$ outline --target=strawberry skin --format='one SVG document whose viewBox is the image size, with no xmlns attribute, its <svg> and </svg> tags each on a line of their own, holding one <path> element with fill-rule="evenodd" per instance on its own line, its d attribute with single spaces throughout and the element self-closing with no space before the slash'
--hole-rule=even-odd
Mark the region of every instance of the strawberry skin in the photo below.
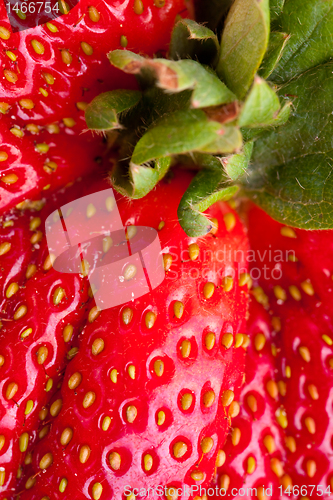
<svg viewBox="0 0 333 500">
<path fill-rule="evenodd" d="M 120 72 L 111 69 L 107 56 L 108 51 L 128 46 L 127 49 L 152 55 L 158 51 L 166 51 L 176 16 L 189 14 L 184 0 L 173 0 L 165 2 L 157 0 L 133 0 L 120 3 L 114 0 L 104 0 L 96 2 L 81 0 L 67 15 L 63 15 L 49 23 L 24 31 L 12 33 L 7 17 L 4 3 L 0 3 L 0 36 L 3 48 L 0 54 L 2 71 L 0 87 L 1 108 L 4 112 L 8 111 L 24 121 L 47 124 L 69 117 L 75 118 L 77 111 L 99 93 L 112 89 L 135 85 L 133 80 L 128 81 Z"/>
<path fill-rule="evenodd" d="M 133 488 L 164 487 L 168 499 L 171 494 L 169 488 L 187 485 L 208 485 L 213 475 L 217 453 L 225 438 L 231 401 L 242 380 L 244 350 L 234 345 L 236 334 L 244 332 L 247 303 L 247 284 L 222 279 L 246 267 L 240 255 L 245 256 L 247 240 L 240 221 L 230 207 L 222 203 L 211 208 L 209 214 L 219 222 L 217 232 L 198 239 L 187 237 L 179 225 L 176 212 L 179 200 L 191 177 L 186 172 L 177 172 L 171 182 L 164 180 L 144 199 L 131 202 L 117 194 L 118 207 L 124 226 L 147 226 L 158 229 L 167 275 L 163 283 L 153 291 L 129 303 L 102 311 L 83 331 L 78 353 L 68 366 L 61 391 L 62 410 L 54 420 L 49 435 L 36 446 L 28 476 L 24 477 L 20 499 L 40 499 L 51 491 L 54 498 L 68 497 L 102 499 L 121 498 L 123 494 L 128 496 Z M 235 249 L 241 250 L 237 258 L 230 257 Z M 138 498 L 145 498 L 145 493 L 136 491 Z"/>
<path fill-rule="evenodd" d="M 276 420 L 276 413 L 279 409 L 279 397 L 275 366 L 275 357 L 279 340 L 276 336 L 271 325 L 271 319 L 261 304 L 252 298 L 250 305 L 247 332 L 249 339 L 249 344 L 246 350 L 245 381 L 239 399 L 240 412 L 233 418 L 228 437 L 223 447 L 222 465 L 218 464 L 216 481 L 210 486 L 214 488 L 225 489 L 227 495 L 237 498 L 243 498 L 247 488 L 256 488 L 258 498 L 263 499 L 267 497 L 278 499 L 280 495 L 280 481 L 285 482 L 289 480 L 284 471 L 284 465 L 286 454 L 282 431 Z M 244 488 L 243 492 L 237 493 L 240 488 Z M 245 497 L 251 497 L 249 492 Z"/>
<path fill-rule="evenodd" d="M 286 438 L 287 458 L 286 469 L 290 478 L 290 486 L 299 487 L 304 486 L 300 496 L 321 497 L 328 498 L 333 486 L 333 467 L 331 438 L 333 430 L 332 417 L 333 356 L 332 313 L 332 270 L 333 231 L 308 231 L 287 227 L 274 221 L 258 208 L 254 207 L 249 212 L 249 234 L 252 248 L 256 252 L 258 268 L 262 271 L 258 283 L 263 291 L 256 292 L 269 306 L 281 339 L 281 350 L 278 354 L 276 363 L 284 388 L 281 399 L 285 412 L 285 417 L 282 421 Z M 263 256 L 266 249 L 266 254 L 261 263 L 259 255 Z M 259 230 L 265 226 L 265 235 Z"/>
</svg>

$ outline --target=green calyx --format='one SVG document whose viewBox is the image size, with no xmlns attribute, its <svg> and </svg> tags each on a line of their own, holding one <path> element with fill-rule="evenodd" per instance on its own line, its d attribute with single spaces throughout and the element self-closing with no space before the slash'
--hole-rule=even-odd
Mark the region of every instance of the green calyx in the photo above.
<svg viewBox="0 0 333 500">
<path fill-rule="evenodd" d="M 333 0 L 301 0 L 274 0 L 240 0 L 219 2 L 208 0 L 206 21 L 211 26 L 228 11 L 220 38 L 207 27 L 190 20 L 179 20 L 173 31 L 168 59 L 149 59 L 125 50 L 115 50 L 108 55 L 111 64 L 124 72 L 136 75 L 141 91 L 116 90 L 104 93 L 94 99 L 85 111 L 88 128 L 107 134 L 111 145 L 117 149 L 117 161 L 110 175 L 113 187 L 127 197 L 141 198 L 153 189 L 175 163 L 193 166 L 199 171 L 181 200 L 178 211 L 179 222 L 189 236 L 199 236 L 211 231 L 211 223 L 204 213 L 216 200 L 228 200 L 237 193 L 248 196 L 270 213 L 272 217 L 289 225 L 311 229 L 333 228 L 333 179 L 330 175 L 333 158 L 331 139 L 333 131 L 332 106 L 333 102 L 332 65 L 333 43 L 328 35 L 333 27 Z"/>
</svg>

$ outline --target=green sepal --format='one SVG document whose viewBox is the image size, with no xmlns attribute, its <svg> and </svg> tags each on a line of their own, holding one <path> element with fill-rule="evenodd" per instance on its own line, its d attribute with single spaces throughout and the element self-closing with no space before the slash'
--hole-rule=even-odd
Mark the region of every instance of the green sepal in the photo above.
<svg viewBox="0 0 333 500">
<path fill-rule="evenodd" d="M 224 168 L 226 174 L 231 181 L 236 181 L 244 175 L 249 165 L 249 164 L 253 150 L 253 142 L 251 141 L 245 144 L 241 153 L 236 154 L 221 158 L 221 161 Z"/>
<path fill-rule="evenodd" d="M 270 15 L 271 23 L 274 23 L 281 15 L 284 6 L 285 0 L 270 0 Z"/>
<path fill-rule="evenodd" d="M 333 178 L 332 174 L 333 156 L 332 142 L 333 130 L 333 81 L 332 77 L 333 63 L 328 63 L 310 70 L 282 87 L 279 92 L 281 96 L 293 96 L 293 105 L 290 118 L 284 126 L 265 133 L 256 140 L 250 166 L 242 180 L 245 193 L 249 196 L 274 218 L 288 225 L 308 229 L 333 229 Z"/>
<path fill-rule="evenodd" d="M 220 161 L 214 157 L 209 155 L 195 154 L 194 159 L 195 163 L 200 165 L 201 169 L 192 181 L 189 187 L 183 196 L 179 205 L 177 214 L 180 224 L 186 233 L 191 237 L 198 237 L 206 234 L 210 232 L 213 226 L 211 222 L 207 216 L 203 214 L 210 206 L 219 200 L 226 201 L 236 194 L 238 190 L 238 186 L 232 185 L 226 176 Z"/>
<path fill-rule="evenodd" d="M 108 54 L 110 61 L 113 65 L 127 73 L 139 75 L 140 73 L 142 79 L 148 81 L 149 84 L 155 84 L 159 87 L 169 92 L 181 92 L 185 90 L 193 90 L 192 95 L 191 104 L 193 108 L 198 108 L 216 106 L 232 102 L 236 99 L 235 95 L 227 88 L 211 70 L 207 70 L 196 61 L 188 60 L 172 61 L 164 59 L 148 59 L 140 56 L 129 51 L 116 50 Z"/>
<path fill-rule="evenodd" d="M 87 125 L 91 130 L 106 132 L 112 130 L 121 128 L 120 117 L 121 114 L 135 107 L 140 101 L 142 97 L 142 93 L 134 90 L 116 90 L 103 93 L 94 98 L 85 111 L 85 117 Z"/>
<path fill-rule="evenodd" d="M 222 153 L 232 153 L 241 149 L 242 145 L 242 135 L 238 127 L 230 125 L 232 126 L 222 126 L 219 132 L 214 141 L 199 148 L 198 151 L 205 153 L 217 154 Z"/>
<path fill-rule="evenodd" d="M 271 32 L 270 37 L 268 48 L 263 60 L 260 68 L 258 73 L 262 78 L 267 79 L 271 74 L 277 66 L 281 58 L 286 45 L 290 39 L 290 35 L 280 32 Z"/>
<path fill-rule="evenodd" d="M 265 127 L 252 128 L 245 128 L 241 129 L 244 141 L 248 141 L 256 138 L 261 135 L 269 129 L 273 128 L 278 127 L 285 124 L 288 120 L 291 112 L 292 102 L 288 101 L 281 109 L 276 117 L 265 125 Z"/>
<path fill-rule="evenodd" d="M 235 0 L 228 14 L 222 36 L 220 56 L 217 68 L 217 73 L 230 89 L 236 94 L 239 99 L 243 99 L 251 85 L 255 75 L 259 68 L 267 48 L 268 44 L 270 27 L 269 14 L 269 0 Z"/>
<path fill-rule="evenodd" d="M 219 51 L 219 43 L 216 35 L 208 28 L 189 19 L 183 19 L 176 24 L 172 33 L 169 51 L 169 55 L 170 59 L 178 60 L 179 59 L 195 59 L 201 63 L 214 66 L 216 64 Z"/>
<path fill-rule="evenodd" d="M 254 128 L 266 126 L 272 122 L 277 116 L 280 109 L 280 103 L 276 94 L 266 81 L 257 76 L 241 110 L 238 121 L 239 127 L 245 127 Z"/>
</svg>

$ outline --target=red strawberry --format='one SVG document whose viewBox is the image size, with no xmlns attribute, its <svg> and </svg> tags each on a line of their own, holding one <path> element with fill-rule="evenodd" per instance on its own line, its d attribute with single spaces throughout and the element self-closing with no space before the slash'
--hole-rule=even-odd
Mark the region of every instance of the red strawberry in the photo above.
<svg viewBox="0 0 333 500">
<path fill-rule="evenodd" d="M 43 25 L 13 34 L 8 21 L 4 3 L 0 3 L 0 36 L 3 48 L 1 52 L 1 109 L 25 121 L 48 124 L 64 118 L 76 118 L 77 108 L 81 109 L 99 93 L 107 90 L 136 84 L 115 70 L 111 70 L 107 55 L 110 50 L 124 47 L 151 55 L 158 51 L 165 51 L 168 45 L 171 31 L 178 14 L 186 15 L 187 11 L 185 0 L 130 0 L 120 3 L 113 0 L 104 0 L 96 2 L 81 0 L 69 13 Z"/>
<path fill-rule="evenodd" d="M 167 487 L 166 498 L 173 493 L 167 488 L 198 484 L 207 485 L 212 477 L 216 458 L 228 427 L 228 413 L 235 392 L 241 383 L 244 351 L 234 345 L 236 334 L 243 332 L 247 301 L 247 284 L 238 285 L 237 273 L 245 266 L 240 256 L 246 252 L 247 242 L 240 222 L 235 214 L 226 204 L 221 203 L 209 209 L 209 216 L 215 218 L 214 233 L 201 238 L 189 238 L 180 227 L 176 213 L 179 200 L 190 180 L 189 174 L 177 172 L 172 182 L 162 181 L 154 191 L 141 200 L 130 201 L 117 194 L 118 206 L 124 225 L 158 228 L 167 276 L 162 284 L 153 291 L 133 301 L 102 311 L 98 317 L 83 329 L 79 352 L 68 366 L 62 388 L 62 410 L 54 421 L 49 436 L 34 449 L 30 478 L 25 477 L 26 492 L 19 498 L 42 498 L 52 490 L 53 498 L 62 498 L 64 490 L 66 497 L 104 499 L 119 498 L 133 488 Z M 242 250 L 237 259 L 229 256 L 235 248 Z M 137 497 L 144 498 L 142 490 Z"/>
<path fill-rule="evenodd" d="M 281 410 L 278 400 L 282 382 L 276 380 L 275 358 L 279 341 L 270 324 L 270 317 L 261 304 L 253 298 L 250 304 L 249 322 L 247 326 L 248 342 L 244 385 L 240 396 L 238 409 L 235 413 L 229 435 L 224 445 L 220 463 L 218 463 L 216 482 L 211 485 L 215 490 L 225 488 L 225 495 L 238 498 L 254 496 L 261 500 L 268 498 L 277 499 L 281 497 L 280 484 L 287 484 L 290 479 L 285 473 L 284 468 L 286 453 L 281 429 L 276 420 L 276 416 Z M 222 490 L 215 498 L 221 498 Z"/>
<path fill-rule="evenodd" d="M 280 329 L 282 351 L 278 354 L 277 363 L 284 389 L 281 398 L 286 414 L 283 424 L 285 430 L 288 453 L 287 458 L 287 469 L 291 479 L 289 490 L 297 496 L 308 497 L 328 497 L 333 487 L 333 466 L 331 437 L 333 431 L 332 414 L 333 358 L 332 346 L 333 342 L 332 328 L 333 318 L 331 305 L 333 293 L 332 279 L 333 269 L 332 253 L 333 247 L 333 231 L 308 231 L 287 227 L 274 221 L 258 208 L 252 208 L 249 215 L 250 239 L 257 258 L 257 263 L 261 276 L 258 282 L 265 293 L 276 324 Z M 266 255 L 259 265 L 259 260 L 266 250 Z M 262 266 L 266 266 L 266 278 Z M 265 234 L 260 228 L 265 227 Z"/>
<path fill-rule="evenodd" d="M 101 170 L 100 160 L 103 153 L 102 137 L 93 137 L 88 133 L 81 137 L 71 129 L 64 130 L 56 125 L 43 130 L 36 126 L 28 126 L 24 129 L 17 127 L 17 122 L 9 117 L 3 117 L 0 122 L 0 214 L 26 200 L 45 197 L 52 190 L 63 186 L 79 177 L 92 171 Z"/>
</svg>

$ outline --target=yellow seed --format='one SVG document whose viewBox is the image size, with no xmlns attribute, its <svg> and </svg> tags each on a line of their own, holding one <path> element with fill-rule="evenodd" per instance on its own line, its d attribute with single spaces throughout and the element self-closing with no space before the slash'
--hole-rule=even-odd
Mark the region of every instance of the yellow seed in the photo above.
<svg viewBox="0 0 333 500">
<path fill-rule="evenodd" d="M 146 454 L 143 458 L 143 463 L 145 472 L 146 471 L 150 471 L 152 469 L 153 465 L 153 458 L 150 454 Z"/>
<path fill-rule="evenodd" d="M 128 241 L 132 239 L 137 233 L 137 228 L 135 226 L 131 225 L 126 228 L 126 238 Z"/>
<path fill-rule="evenodd" d="M 324 334 L 323 336 L 322 334 L 322 339 L 327 345 L 331 346 L 333 345 L 333 341 L 328 335 Z"/>
<path fill-rule="evenodd" d="M 241 432 L 239 428 L 236 427 L 232 429 L 231 438 L 231 439 L 233 446 L 237 446 L 239 444 L 241 437 Z"/>
<path fill-rule="evenodd" d="M 294 253 L 288 255 L 288 260 L 291 262 L 298 262 L 298 259 Z"/>
<path fill-rule="evenodd" d="M 62 406 L 62 399 L 57 399 L 57 400 L 53 402 L 50 408 L 50 412 L 51 416 L 55 417 L 60 413 Z"/>
<path fill-rule="evenodd" d="M 306 466 L 306 472 L 308 476 L 308 477 L 313 478 L 315 475 L 317 470 L 316 467 L 316 463 L 315 461 L 310 459 L 310 460 L 307 461 Z"/>
<path fill-rule="evenodd" d="M 82 404 L 84 408 L 89 408 L 94 402 L 96 398 L 96 396 L 94 392 L 93 391 L 89 391 L 85 394 L 84 399 Z"/>
<path fill-rule="evenodd" d="M 62 478 L 59 485 L 59 491 L 63 494 L 66 489 L 68 484 L 68 482 L 67 478 Z"/>
<path fill-rule="evenodd" d="M 310 396 L 313 400 L 317 400 L 319 399 L 319 395 L 317 387 L 313 384 L 310 384 L 308 387 L 308 391 L 310 395 Z"/>
<path fill-rule="evenodd" d="M 279 285 L 275 285 L 273 289 L 275 296 L 278 300 L 285 301 L 287 300 L 287 296 L 285 290 Z"/>
<path fill-rule="evenodd" d="M 111 196 L 107 198 L 105 203 L 107 211 L 111 213 L 116 205 L 115 199 Z"/>
<path fill-rule="evenodd" d="M 6 220 L 8 221 L 4 221 L 2 225 L 3 228 L 11 227 L 14 226 L 14 221 L 12 220 Z"/>
<path fill-rule="evenodd" d="M 212 332 L 210 332 L 205 335 L 205 341 L 204 339 L 206 349 L 209 350 L 213 349 L 213 346 L 214 348 L 216 338 L 214 333 Z"/>
<path fill-rule="evenodd" d="M 101 312 L 97 306 L 94 306 L 89 312 L 88 319 L 89 323 L 91 323 L 95 321 L 97 319 Z"/>
<path fill-rule="evenodd" d="M 265 493 L 265 489 L 264 486 L 259 486 L 257 489 L 257 499 L 260 500 L 267 500 L 267 497 Z"/>
<path fill-rule="evenodd" d="M 101 498 L 103 490 L 103 487 L 101 483 L 97 482 L 93 485 L 92 490 L 92 496 L 93 500 L 98 500 Z"/>
<path fill-rule="evenodd" d="M 165 271 L 168 271 L 170 268 L 172 264 L 172 255 L 168 253 L 164 254 L 163 255 L 163 259 L 164 267 Z"/>
<path fill-rule="evenodd" d="M 288 448 L 290 452 L 295 453 L 296 449 L 296 442 L 294 438 L 295 437 L 289 436 L 288 435 L 285 439 L 285 443 L 287 448 Z"/>
<path fill-rule="evenodd" d="M 121 457 L 119 453 L 114 451 L 110 453 L 109 458 L 109 462 L 112 469 L 116 471 L 120 469 L 121 465 Z"/>
<path fill-rule="evenodd" d="M 266 341 L 265 335 L 263 333 L 259 333 L 255 336 L 254 340 L 254 344 L 255 348 L 258 352 L 262 351 L 265 345 Z"/>
<path fill-rule="evenodd" d="M 109 251 L 113 244 L 113 241 L 111 237 L 109 236 L 105 236 L 107 237 L 103 238 L 102 244 L 103 252 L 106 253 Z"/>
<path fill-rule="evenodd" d="M 166 419 L 166 416 L 164 411 L 160 410 L 157 415 L 157 425 L 159 425 L 159 426 L 164 424 Z"/>
<path fill-rule="evenodd" d="M 48 468 L 52 465 L 53 461 L 53 457 L 52 453 L 48 452 L 50 453 L 45 454 L 40 461 L 39 464 L 40 469 L 44 470 Z"/>
<path fill-rule="evenodd" d="M 46 271 L 49 271 L 51 269 L 56 258 L 57 257 L 53 254 L 49 254 L 46 258 L 43 265 L 43 269 Z"/>
<path fill-rule="evenodd" d="M 62 300 L 66 295 L 66 294 L 65 290 L 61 287 L 57 287 L 55 291 L 54 290 L 53 299 L 53 303 L 55 306 L 60 304 L 60 303 Z"/>
<path fill-rule="evenodd" d="M 203 396 L 203 404 L 206 408 L 210 408 L 213 404 L 215 400 L 215 394 L 213 390 L 211 389 L 207 391 L 206 391 Z"/>
<path fill-rule="evenodd" d="M 80 449 L 79 455 L 79 459 L 82 464 L 86 463 L 88 461 L 91 451 L 89 446 L 87 445 L 83 445 Z"/>
<path fill-rule="evenodd" d="M 152 311 L 148 311 L 145 316 L 145 324 L 148 329 L 150 329 L 154 326 L 156 319 L 156 314 L 153 312 Z"/>
<path fill-rule="evenodd" d="M 137 269 L 135 265 L 133 264 L 128 264 L 124 270 L 124 278 L 127 282 L 128 281 L 132 279 L 136 276 L 137 272 Z"/>
<path fill-rule="evenodd" d="M 180 347 L 180 351 L 181 355 L 183 358 L 187 358 L 189 357 L 191 353 L 191 349 L 192 345 L 190 340 L 186 339 L 187 340 L 183 340 Z"/>
<path fill-rule="evenodd" d="M 70 341 L 72 337 L 74 329 L 72 325 L 68 324 L 70 325 L 66 325 L 63 330 L 63 338 L 66 343 Z"/>
<path fill-rule="evenodd" d="M 92 345 L 92 354 L 95 356 L 99 355 L 104 349 L 105 346 L 104 341 L 102 338 L 99 338 L 95 339 Z"/>
<path fill-rule="evenodd" d="M 125 325 L 127 325 L 132 321 L 133 317 L 133 310 L 129 307 L 125 307 L 122 312 L 122 320 Z"/>
<path fill-rule="evenodd" d="M 46 25 L 49 30 L 53 33 L 54 33 L 58 32 L 58 28 L 53 24 L 49 22 L 47 22 Z"/>
<path fill-rule="evenodd" d="M 29 440 L 29 435 L 27 432 L 23 432 L 25 433 L 22 433 L 19 439 L 19 448 L 22 453 L 26 451 L 28 446 Z"/>
<path fill-rule="evenodd" d="M 249 474 L 253 474 L 256 468 L 256 462 L 254 457 L 252 456 L 251 455 L 248 459 L 247 463 L 247 467 L 246 472 Z"/>
<path fill-rule="evenodd" d="M 137 416 L 137 408 L 133 405 L 131 405 L 127 407 L 126 412 L 126 418 L 129 423 L 133 423 L 135 420 Z"/>
<path fill-rule="evenodd" d="M 306 417 L 304 421 L 305 425 L 307 429 L 310 434 L 314 435 L 316 431 L 316 425 L 314 419 L 310 417 Z"/>
<path fill-rule="evenodd" d="M 187 411 L 191 406 L 193 402 L 193 395 L 190 393 L 184 393 L 181 398 L 181 406 L 184 411 Z"/>
<path fill-rule="evenodd" d="M 32 231 L 35 231 L 40 225 L 41 223 L 41 219 L 39 217 L 35 217 L 30 221 L 29 225 L 29 229 Z"/>
<path fill-rule="evenodd" d="M 20 106 L 25 109 L 29 109 L 29 110 L 34 108 L 35 104 L 34 103 L 31 99 L 21 99 L 19 102 Z"/>
<path fill-rule="evenodd" d="M 8 158 L 8 154 L 4 151 L 0 151 L 0 162 L 6 161 Z"/>
<path fill-rule="evenodd" d="M 69 65 L 72 63 L 72 56 L 68 50 L 67 49 L 63 49 L 59 52 L 61 52 L 61 57 L 64 64 Z"/>
<path fill-rule="evenodd" d="M 290 366 L 286 366 L 285 371 L 285 375 L 287 378 L 291 378 L 291 370 Z"/>
<path fill-rule="evenodd" d="M 4 183 L 9 185 L 12 184 L 16 183 L 18 179 L 18 176 L 16 174 L 12 173 L 10 174 L 8 174 L 0 178 L 0 180 Z"/>
<path fill-rule="evenodd" d="M 275 413 L 277 421 L 282 428 L 285 429 L 287 428 L 288 424 L 287 415 L 285 411 L 282 407 L 281 407 L 277 409 Z"/>
<path fill-rule="evenodd" d="M 249 289 L 251 287 L 252 281 L 250 275 L 247 273 L 241 273 L 239 277 L 239 286 L 241 287 L 246 285 L 247 284 Z"/>
<path fill-rule="evenodd" d="M 228 490 L 230 483 L 230 478 L 227 474 L 223 474 L 220 478 L 220 488 L 225 490 L 226 491 Z"/>
<path fill-rule="evenodd" d="M 0 256 L 4 255 L 5 254 L 9 251 L 11 247 L 11 243 L 9 242 L 4 242 L 0 244 Z"/>
<path fill-rule="evenodd" d="M 37 54 L 42 55 L 44 54 L 45 50 L 45 48 L 42 43 L 35 39 L 34 38 L 31 42 L 32 47 Z"/>
<path fill-rule="evenodd" d="M 11 34 L 9 30 L 2 26 L 0 26 L 0 38 L 4 40 L 8 40 L 9 39 Z"/>
<path fill-rule="evenodd" d="M 233 342 L 234 339 L 232 334 L 230 333 L 226 333 L 222 336 L 221 343 L 226 349 L 228 349 L 232 346 Z"/>
<path fill-rule="evenodd" d="M 209 453 L 213 447 L 214 443 L 213 439 L 210 437 L 207 437 L 203 438 L 200 444 L 202 452 L 205 454 Z"/>
<path fill-rule="evenodd" d="M 229 408 L 229 412 L 228 413 L 229 417 L 234 418 L 239 415 L 240 411 L 240 406 L 238 402 L 237 401 L 233 401 L 230 406 Z"/>
<path fill-rule="evenodd" d="M 36 481 L 36 477 L 31 477 L 26 481 L 25 486 L 26 489 L 30 489 L 35 485 Z"/>
<path fill-rule="evenodd" d="M 189 256 L 192 261 L 193 261 L 197 260 L 200 251 L 199 246 L 195 243 L 191 244 L 190 244 L 188 249 L 189 251 Z"/>
<path fill-rule="evenodd" d="M 154 5 L 158 8 L 162 8 L 165 4 L 165 0 L 154 0 Z"/>
<path fill-rule="evenodd" d="M 80 372 L 74 372 L 76 373 L 72 374 L 68 381 L 68 387 L 73 390 L 77 388 L 80 384 L 82 380 L 82 376 Z"/>
<path fill-rule="evenodd" d="M 9 83 L 16 83 L 18 79 L 18 78 L 17 74 L 13 71 L 5 69 L 4 70 L 3 72 L 5 77 Z"/>
<path fill-rule="evenodd" d="M 26 125 L 26 129 L 31 133 L 34 134 L 34 135 L 39 133 L 39 127 L 36 125 L 32 123 L 30 123 Z"/>
<path fill-rule="evenodd" d="M 201 481 L 203 480 L 205 476 L 203 472 L 198 470 L 196 470 L 191 473 L 191 478 L 195 481 Z"/>
<path fill-rule="evenodd" d="M 110 373 L 110 377 L 112 382 L 114 383 L 118 383 L 117 382 L 118 373 L 116 369 L 112 369 Z"/>
<path fill-rule="evenodd" d="M 40 411 L 39 414 L 39 418 L 41 421 L 45 420 L 48 414 L 48 412 L 47 408 L 43 407 Z"/>
<path fill-rule="evenodd" d="M 231 276 L 227 276 L 222 279 L 222 285 L 223 289 L 225 292 L 229 292 L 233 289 L 234 281 L 232 277 Z"/>
<path fill-rule="evenodd" d="M 297 236 L 294 230 L 290 227 L 285 226 L 281 228 L 280 233 L 283 236 L 291 238 L 297 238 Z"/>
<path fill-rule="evenodd" d="M 5 114 L 8 112 L 11 107 L 8 103 L 2 102 L 0 102 L 0 113 Z"/>
<path fill-rule="evenodd" d="M 266 385 L 266 387 L 267 391 L 272 398 L 275 399 L 278 397 L 278 387 L 277 383 L 273 380 L 269 380 Z"/>
<path fill-rule="evenodd" d="M 307 363 L 310 362 L 311 358 L 310 352 L 308 348 L 305 346 L 300 346 L 299 349 L 299 353 L 303 359 L 303 360 L 307 362 Z"/>
<path fill-rule="evenodd" d="M 46 72 L 42 72 L 42 75 L 44 79 L 48 85 L 53 85 L 55 81 L 55 78 L 51 74 Z"/>
<path fill-rule="evenodd" d="M 301 297 L 301 292 L 299 290 L 295 285 L 291 285 L 290 287 L 289 285 L 289 291 L 291 295 L 294 299 L 294 300 L 299 301 L 301 300 L 302 296 Z"/>
<path fill-rule="evenodd" d="M 126 36 L 125 35 L 121 35 L 120 40 L 120 45 L 124 48 L 126 48 L 128 44 L 128 41 Z"/>
<path fill-rule="evenodd" d="M 263 440 L 263 443 L 266 448 L 268 453 L 271 454 L 275 452 L 276 448 L 274 437 L 271 435 L 269 434 L 265 436 Z"/>
<path fill-rule="evenodd" d="M 278 387 L 279 394 L 282 396 L 285 396 L 287 391 L 287 387 L 285 382 L 283 381 L 278 381 L 277 385 Z"/>
<path fill-rule="evenodd" d="M 184 305 L 182 302 L 178 301 L 177 300 L 174 304 L 173 308 L 174 314 L 177 317 L 175 318 L 181 319 L 182 315 L 183 317 L 184 309 Z"/>
<path fill-rule="evenodd" d="M 42 240 L 43 236 L 43 234 L 42 232 L 38 230 L 31 236 L 30 241 L 33 245 L 37 244 L 38 243 Z"/>
<path fill-rule="evenodd" d="M 8 50 L 7 49 L 6 54 L 14 63 L 17 59 L 17 56 L 12 52 Z"/>
<path fill-rule="evenodd" d="M 81 42 L 81 47 L 83 52 L 88 56 L 92 55 L 94 51 L 93 47 L 87 43 L 85 42 Z"/>
<path fill-rule="evenodd" d="M 278 477 L 282 477 L 284 473 L 283 466 L 280 460 L 274 457 L 274 458 L 271 459 L 271 463 L 270 464 L 272 472 Z"/>
<path fill-rule="evenodd" d="M 86 111 L 87 107 L 88 107 L 88 103 L 83 101 L 79 101 L 81 102 L 77 102 L 76 105 L 78 109 L 78 110 L 82 111 Z"/>
<path fill-rule="evenodd" d="M 216 461 L 216 467 L 220 467 L 223 466 L 226 460 L 226 455 L 224 451 L 220 449 L 221 450 L 218 450 Z"/>
<path fill-rule="evenodd" d="M 258 408 L 257 401 L 254 395 L 250 394 L 247 398 L 247 403 L 250 409 L 253 413 L 257 412 Z"/>
<path fill-rule="evenodd" d="M 234 399 L 234 392 L 231 390 L 229 389 L 224 391 L 221 398 L 223 407 L 224 406 L 230 406 L 230 405 Z"/>
<path fill-rule="evenodd" d="M 51 378 L 50 377 L 47 381 L 45 389 L 46 392 L 48 392 L 52 389 L 53 385 L 53 379 Z"/>
<path fill-rule="evenodd" d="M 48 95 L 48 91 L 41 87 L 39 87 L 39 91 L 44 97 L 48 97 L 49 93 Z"/>
<path fill-rule="evenodd" d="M 182 441 L 177 441 L 173 446 L 173 454 L 175 458 L 182 458 L 187 452 L 188 448 L 186 444 Z"/>
<path fill-rule="evenodd" d="M 225 223 L 226 229 L 229 232 L 231 232 L 234 228 L 236 224 L 236 219 L 234 214 L 230 212 L 230 213 L 225 214 L 223 218 Z"/>
<path fill-rule="evenodd" d="M 312 284 L 310 280 L 305 280 L 305 281 L 301 283 L 301 287 L 303 290 L 307 295 L 312 296 L 314 295 L 314 290 Z"/>
<path fill-rule="evenodd" d="M 166 500 L 178 500 L 179 494 L 178 496 L 177 488 L 172 487 L 167 489 L 166 488 L 165 494 Z M 130 495 L 131 498 L 127 497 L 127 499 L 125 500 L 135 500 L 136 498 L 134 494 Z"/>
<path fill-rule="evenodd" d="M 102 430 L 106 432 L 109 428 L 111 424 L 111 418 L 108 416 L 107 416 L 103 419 L 102 426 Z"/>
<path fill-rule="evenodd" d="M 7 288 L 6 293 L 6 297 L 9 298 L 13 296 L 19 289 L 19 288 L 18 284 L 14 282 L 15 283 L 11 283 Z"/>
<path fill-rule="evenodd" d="M 92 22 L 98 22 L 100 19 L 100 14 L 96 8 L 97 7 L 91 6 L 89 6 L 88 9 L 88 13 L 89 17 Z"/>
<path fill-rule="evenodd" d="M 22 138 L 24 136 L 24 132 L 17 126 L 15 126 L 11 128 L 10 131 L 13 135 L 19 138 Z M 18 206 L 17 207 L 18 209 Z"/>
<path fill-rule="evenodd" d="M 37 363 L 41 365 L 42 363 L 43 365 L 46 360 L 48 355 L 48 350 L 46 346 L 41 346 L 38 350 L 36 354 L 37 354 Z"/>
<path fill-rule="evenodd" d="M 5 443 L 5 437 L 4 435 L 0 435 L 0 452 L 3 447 L 4 447 Z"/>
<path fill-rule="evenodd" d="M 280 481 L 284 491 L 289 488 L 291 488 L 293 487 L 293 483 L 291 477 L 287 474 L 286 474 L 281 477 Z M 305 500 L 306 498 L 307 497 L 302 497 L 302 500 Z"/>
<path fill-rule="evenodd" d="M 164 371 L 164 363 L 163 361 L 158 359 L 159 360 L 155 360 L 154 365 L 154 371 L 157 376 L 160 377 L 163 375 Z"/>
<path fill-rule="evenodd" d="M 28 452 L 25 457 L 24 462 L 25 465 L 28 465 L 32 463 L 32 453 L 30 452 Z"/>
<path fill-rule="evenodd" d="M 13 320 L 18 320 L 25 316 L 27 314 L 28 310 L 27 306 L 23 304 L 24 305 L 19 306 L 16 310 L 13 317 L 15 319 Z"/>
<path fill-rule="evenodd" d="M 209 282 L 207 282 L 204 286 L 203 290 L 203 294 L 205 298 L 206 299 L 210 299 L 213 295 L 215 290 L 215 286 L 213 283 Z"/>
<path fill-rule="evenodd" d="M 33 409 L 34 404 L 32 400 L 28 400 L 26 404 L 25 412 L 25 416 L 26 415 L 30 414 Z"/>
<path fill-rule="evenodd" d="M 128 371 L 127 369 L 130 378 L 133 380 L 135 379 L 136 375 L 136 370 L 134 365 L 132 364 L 128 366 Z"/>
<path fill-rule="evenodd" d="M 333 358 L 331 358 L 333 357 L 329 358 L 328 363 L 330 369 L 332 370 L 333 368 Z"/>
<path fill-rule="evenodd" d="M 134 0 L 134 5 L 133 7 L 134 11 L 137 15 L 141 15 L 144 11 L 144 6 L 142 0 Z"/>
<path fill-rule="evenodd" d="M 243 334 L 239 333 L 235 335 L 235 348 L 241 347 L 244 341 L 244 337 Z"/>
</svg>

